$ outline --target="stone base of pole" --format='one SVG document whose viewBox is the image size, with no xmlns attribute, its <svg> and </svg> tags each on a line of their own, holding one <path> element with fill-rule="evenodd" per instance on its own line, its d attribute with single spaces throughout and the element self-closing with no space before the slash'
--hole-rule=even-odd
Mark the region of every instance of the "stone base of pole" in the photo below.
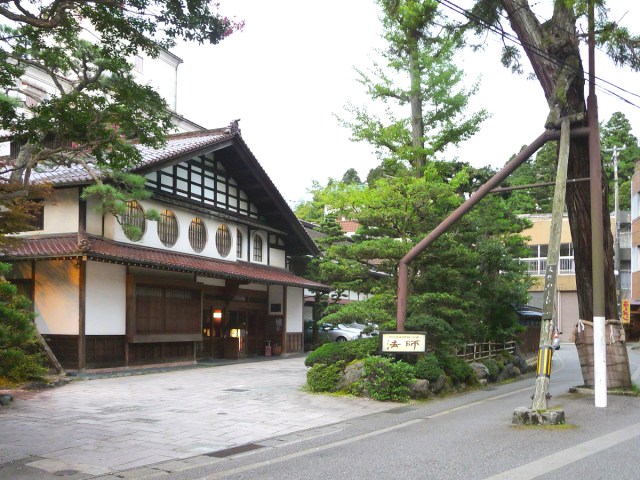
<svg viewBox="0 0 640 480">
<path fill-rule="evenodd" d="M 513 414 L 512 421 L 512 425 L 558 425 L 565 424 L 565 415 L 564 410 L 559 409 L 557 410 L 536 410 L 532 408 L 524 407 L 517 407 Z"/>
</svg>

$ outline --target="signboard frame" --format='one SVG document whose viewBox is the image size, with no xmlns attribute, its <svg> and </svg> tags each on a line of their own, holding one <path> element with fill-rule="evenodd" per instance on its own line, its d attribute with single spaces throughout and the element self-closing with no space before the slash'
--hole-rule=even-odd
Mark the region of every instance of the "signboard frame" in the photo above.
<svg viewBox="0 0 640 480">
<path fill-rule="evenodd" d="M 382 331 L 379 334 L 379 353 L 416 354 L 422 354 L 426 353 L 427 343 L 427 332 L 412 332 Z"/>
</svg>

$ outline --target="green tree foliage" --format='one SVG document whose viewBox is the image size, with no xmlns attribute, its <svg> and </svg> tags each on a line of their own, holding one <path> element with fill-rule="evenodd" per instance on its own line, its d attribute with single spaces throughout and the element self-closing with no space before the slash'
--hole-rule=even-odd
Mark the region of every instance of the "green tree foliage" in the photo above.
<svg viewBox="0 0 640 480">
<path fill-rule="evenodd" d="M 631 179 L 633 175 L 636 161 L 640 160 L 640 147 L 637 139 L 631 132 L 631 126 L 627 118 L 620 112 L 615 112 L 607 122 L 601 126 L 601 140 L 602 156 L 606 175 L 609 181 L 609 208 L 612 213 L 615 205 L 614 170 L 614 150 L 617 157 L 618 181 L 619 193 L 619 210 L 630 210 L 631 192 Z"/>
<path fill-rule="evenodd" d="M 510 176 L 505 186 L 522 186 L 553 182 L 556 175 L 557 151 L 557 142 L 549 142 L 540 149 L 533 158 L 525 162 Z M 511 210 L 515 213 L 522 214 L 547 213 L 551 212 L 554 187 L 549 185 L 544 187 L 535 187 L 519 190 L 515 190 L 504 196 Z"/>
<path fill-rule="evenodd" d="M 436 2 L 382 1 L 385 36 L 389 46 L 383 53 L 386 70 L 376 64 L 375 79 L 360 72 L 360 79 L 374 101 L 388 105 L 394 102 L 398 110 L 407 107 L 403 115 L 396 117 L 389 107 L 385 121 L 361 109 L 348 107 L 356 119 L 344 123 L 352 128 L 354 138 L 374 145 L 380 154 L 380 165 L 369 172 L 366 184 L 335 182 L 314 191 L 314 201 L 347 218 L 357 221 L 361 226 L 349 242 L 334 242 L 324 250 L 326 258 L 333 258 L 334 281 L 343 274 L 351 289 L 371 295 L 368 300 L 327 307 L 325 320 L 333 322 L 376 322 L 383 328 L 395 329 L 398 261 L 494 173 L 489 168 L 475 169 L 464 163 L 444 161 L 446 145 L 462 142 L 475 132 L 485 113 L 479 112 L 465 119 L 463 115 L 470 93 L 457 88 L 463 74 L 453 65 L 453 56 L 460 45 L 459 38 L 433 26 L 440 18 Z M 516 316 L 511 304 L 527 302 L 525 268 L 517 262 L 526 247 L 519 233 L 525 224 L 510 211 L 501 197 L 492 197 L 412 263 L 409 290 L 407 329 L 426 330 L 439 347 L 448 348 L 465 341 L 511 337 L 517 328 Z M 363 266 L 377 275 L 364 276 Z M 338 273 L 335 265 L 347 265 Z"/>
<path fill-rule="evenodd" d="M 16 286 L 5 280 L 4 276 L 10 271 L 11 266 L 0 262 L 0 376 L 15 382 L 37 379 L 45 375 L 44 360 L 36 336 L 34 321 L 34 315 L 30 309 L 30 303 L 26 298 L 18 294 Z"/>
<path fill-rule="evenodd" d="M 371 99 L 387 106 L 383 114 L 373 113 L 366 108 L 349 104 L 346 108 L 352 118 L 342 120 L 343 124 L 351 129 L 353 140 L 366 142 L 374 146 L 381 161 L 390 160 L 391 165 L 404 164 L 415 175 L 421 175 L 423 167 L 443 153 L 449 145 L 456 145 L 476 133 L 480 124 L 486 117 L 486 111 L 481 111 L 464 118 L 464 113 L 474 89 L 468 91 L 460 87 L 462 73 L 454 64 L 454 55 L 461 44 L 458 36 L 436 26 L 441 18 L 436 0 L 423 1 L 411 0 L 378 0 L 383 12 L 382 20 L 385 39 L 390 47 L 380 52 L 384 65 L 376 64 L 370 74 L 358 69 L 360 83 L 366 88 Z"/>
<path fill-rule="evenodd" d="M 0 206 L 10 209 L 15 208 L 14 199 L 41 196 L 42 192 L 33 192 L 30 183 L 31 172 L 40 166 L 62 166 L 81 165 L 98 183 L 117 188 L 123 186 L 129 194 L 137 187 L 128 183 L 130 177 L 120 176 L 111 182 L 122 171 L 137 165 L 142 157 L 130 140 L 135 139 L 143 146 L 157 147 L 162 145 L 172 124 L 167 104 L 153 88 L 135 82 L 129 58 L 142 53 L 154 57 L 180 40 L 216 43 L 241 26 L 211 10 L 209 2 L 196 0 L 185 3 L 160 0 L 121 1 L 25 2 L 19 1 L 0 5 L 0 15 L 5 20 L 0 28 L 0 100 L 0 129 L 10 133 L 19 150 L 16 158 L 4 159 L 0 164 Z M 35 69 L 54 86 L 54 90 L 43 97 L 34 96 L 33 91 L 23 88 L 20 79 L 28 69 Z M 102 204 L 105 210 L 117 215 L 122 203 L 119 199 Z M 116 199 L 118 193 L 108 193 L 104 186 L 99 198 Z"/>
</svg>

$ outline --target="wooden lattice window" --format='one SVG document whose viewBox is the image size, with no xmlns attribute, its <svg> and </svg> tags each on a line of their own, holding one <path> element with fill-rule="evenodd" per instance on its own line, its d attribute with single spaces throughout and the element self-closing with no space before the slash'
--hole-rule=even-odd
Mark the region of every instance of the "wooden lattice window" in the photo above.
<svg viewBox="0 0 640 480">
<path fill-rule="evenodd" d="M 240 230 L 237 230 L 236 247 L 236 257 L 240 260 L 243 256 L 243 247 L 242 242 L 243 244 L 243 238 L 242 234 Z"/>
<path fill-rule="evenodd" d="M 198 253 L 202 252 L 206 244 L 207 240 L 207 234 L 205 225 L 202 219 L 198 218 L 194 218 L 191 222 L 189 230 L 189 240 L 192 247 L 194 251 Z"/>
<path fill-rule="evenodd" d="M 263 260 L 263 243 L 262 239 L 260 235 L 256 234 L 253 239 L 253 260 L 257 262 L 262 262 Z"/>
<path fill-rule="evenodd" d="M 144 211 L 138 202 L 134 200 L 126 201 L 126 211 L 122 216 L 121 223 L 125 236 L 132 241 L 139 241 L 145 233 L 146 227 L 146 221 Z"/>
<path fill-rule="evenodd" d="M 223 257 L 227 257 L 231 250 L 231 234 L 227 226 L 223 224 L 219 226 L 216 232 L 216 247 L 219 253 Z"/>
<path fill-rule="evenodd" d="M 172 247 L 176 243 L 178 236 L 178 224 L 175 215 L 172 211 L 165 209 L 160 214 L 160 218 L 158 222 L 158 236 L 162 243 L 167 247 Z"/>
</svg>

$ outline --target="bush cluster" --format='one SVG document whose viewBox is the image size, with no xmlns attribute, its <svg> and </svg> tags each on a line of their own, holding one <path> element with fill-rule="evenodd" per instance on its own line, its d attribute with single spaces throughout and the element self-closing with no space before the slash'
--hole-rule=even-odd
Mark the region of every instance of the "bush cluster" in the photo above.
<svg viewBox="0 0 640 480">
<path fill-rule="evenodd" d="M 398 401 L 403 402 L 409 400 L 410 386 L 415 379 L 414 368 L 410 365 L 401 361 L 395 362 L 389 358 L 376 356 L 372 356 L 364 359 L 363 368 L 363 378 L 357 382 L 355 389 L 365 392 L 372 398 L 381 401 Z"/>
<path fill-rule="evenodd" d="M 456 386 L 472 386 L 478 383 L 472 367 L 461 359 L 449 353 L 441 352 L 411 358 L 412 363 L 397 361 L 391 358 L 378 356 L 378 340 L 374 338 L 346 342 L 325 344 L 309 354 L 304 363 L 310 368 L 307 373 L 308 388 L 313 392 L 333 392 L 338 389 L 337 385 L 342 378 L 344 369 L 351 363 L 357 360 L 362 360 L 362 378 L 344 389 L 350 393 L 367 396 L 380 401 L 407 401 L 410 396 L 412 384 L 418 379 L 428 380 L 431 393 L 439 393 L 447 391 Z M 481 362 L 489 369 L 489 378 L 495 381 L 506 363 L 512 363 L 517 359 L 507 352 L 503 352 L 494 359 L 486 359 Z"/>
<path fill-rule="evenodd" d="M 343 361 L 347 363 L 358 359 L 362 359 L 377 353 L 378 349 L 378 339 L 374 337 L 371 338 L 361 339 L 349 342 L 337 342 L 327 343 L 319 347 L 315 350 L 309 353 L 305 360 L 306 367 L 312 367 L 317 364 L 332 364 L 339 361 Z"/>
<path fill-rule="evenodd" d="M 307 383 L 311 392 L 328 392 L 335 391 L 336 387 L 341 375 L 345 362 L 340 361 L 333 364 L 324 364 L 318 363 L 312 366 L 307 373 Z"/>
<path fill-rule="evenodd" d="M 435 382 L 444 372 L 439 363 L 437 357 L 433 354 L 427 354 L 429 355 L 422 356 L 418 359 L 414 366 L 416 379 L 425 379 L 431 382 Z"/>
</svg>

